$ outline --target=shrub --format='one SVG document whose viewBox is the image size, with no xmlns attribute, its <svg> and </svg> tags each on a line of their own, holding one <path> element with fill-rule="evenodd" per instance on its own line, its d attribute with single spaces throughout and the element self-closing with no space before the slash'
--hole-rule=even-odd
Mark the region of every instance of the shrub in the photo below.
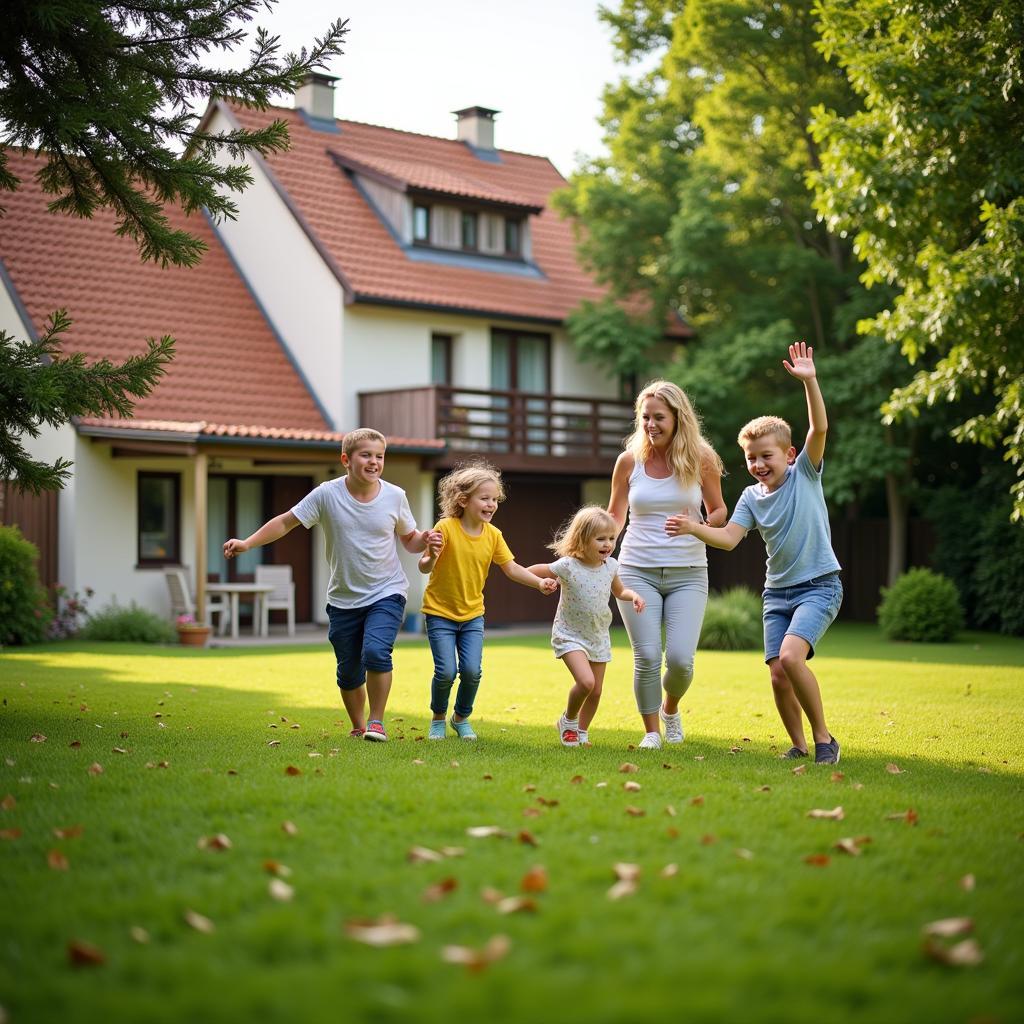
<svg viewBox="0 0 1024 1024">
<path fill-rule="evenodd" d="M 162 618 L 138 606 L 133 602 L 127 609 L 114 603 L 91 616 L 78 635 L 82 639 L 93 641 L 116 641 L 150 643 L 174 643 L 177 638 L 176 629 Z"/>
<path fill-rule="evenodd" d="M 94 595 L 93 589 L 86 586 L 83 597 L 77 590 L 72 594 L 61 584 L 56 587 L 57 610 L 49 627 L 48 634 L 49 638 L 55 640 L 67 639 L 78 633 L 81 627 L 81 619 L 88 617 L 88 602 Z"/>
<path fill-rule="evenodd" d="M 710 595 L 704 618 L 699 645 L 702 649 L 717 650 L 745 650 L 756 649 L 761 645 L 763 634 L 761 611 L 761 602 L 755 594 L 745 588 L 737 587 L 718 595 Z"/>
<path fill-rule="evenodd" d="M 878 609 L 878 622 L 887 639 L 930 642 L 944 642 L 952 640 L 959 629 L 963 627 L 963 614 L 958 593 L 951 580 L 926 568 L 914 568 L 898 578 L 891 588 L 882 588 L 883 600 Z"/>
<path fill-rule="evenodd" d="M 44 641 L 53 612 L 49 605 L 45 588 L 40 583 L 37 565 L 39 551 L 34 544 L 25 540 L 17 526 L 0 526 L 0 645 L 17 645 L 38 643 Z"/>
</svg>

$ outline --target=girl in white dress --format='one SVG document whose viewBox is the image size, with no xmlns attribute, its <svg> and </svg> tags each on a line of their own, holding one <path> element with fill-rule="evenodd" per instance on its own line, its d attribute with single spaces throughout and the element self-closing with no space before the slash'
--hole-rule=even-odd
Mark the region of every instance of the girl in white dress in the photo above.
<svg viewBox="0 0 1024 1024">
<path fill-rule="evenodd" d="M 529 571 L 544 579 L 557 579 L 560 585 L 560 597 L 552 628 L 552 646 L 556 657 L 563 661 L 573 678 L 565 711 L 555 723 L 563 746 L 589 745 L 588 731 L 600 701 L 606 664 L 611 660 L 609 629 L 612 619 L 609 599 L 612 594 L 620 601 L 631 602 L 634 612 L 641 613 L 645 605 L 644 599 L 624 586 L 618 575 L 616 560 L 610 557 L 615 546 L 618 529 L 615 519 L 599 506 L 582 507 L 548 546 L 560 557 L 554 563 L 531 565 Z"/>
</svg>

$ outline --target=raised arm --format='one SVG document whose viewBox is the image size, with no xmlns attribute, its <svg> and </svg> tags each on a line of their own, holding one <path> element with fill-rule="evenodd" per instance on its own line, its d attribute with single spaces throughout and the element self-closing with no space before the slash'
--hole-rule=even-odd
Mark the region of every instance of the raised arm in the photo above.
<svg viewBox="0 0 1024 1024">
<path fill-rule="evenodd" d="M 251 549 L 272 543 L 280 539 L 301 523 L 290 510 L 271 519 L 244 540 L 233 538 L 228 540 L 223 546 L 223 553 L 225 558 L 230 559 Z"/>
<path fill-rule="evenodd" d="M 816 370 L 813 360 L 813 349 L 802 342 L 789 346 L 790 361 L 783 360 L 784 367 L 790 374 L 803 382 L 806 393 L 809 427 L 804 449 L 812 464 L 816 469 L 820 467 L 824 454 L 828 424 L 824 401 L 817 379 Z"/>
<path fill-rule="evenodd" d="M 611 484 L 611 493 L 607 510 L 616 522 L 619 534 L 624 529 L 628 508 L 629 479 L 635 464 L 633 455 L 629 452 L 623 452 L 617 458 L 613 472 Z"/>
</svg>

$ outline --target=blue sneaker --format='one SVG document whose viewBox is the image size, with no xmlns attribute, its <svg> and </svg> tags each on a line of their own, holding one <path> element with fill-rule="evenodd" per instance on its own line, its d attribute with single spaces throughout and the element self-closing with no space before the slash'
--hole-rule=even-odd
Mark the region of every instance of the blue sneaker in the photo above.
<svg viewBox="0 0 1024 1024">
<path fill-rule="evenodd" d="M 806 758 L 809 752 L 794 745 L 789 748 L 784 754 L 779 755 L 781 759 L 792 760 Z"/>
<path fill-rule="evenodd" d="M 452 728 L 462 740 L 475 740 L 478 738 L 469 721 L 456 722 L 454 715 L 448 720 Z"/>
<path fill-rule="evenodd" d="M 428 740 L 442 740 L 446 738 L 446 724 L 443 718 L 440 720 L 432 720 L 430 724 L 428 735 Z"/>
<path fill-rule="evenodd" d="M 827 743 L 815 743 L 815 764 L 838 764 L 840 759 L 840 746 L 838 742 L 832 735 Z"/>
</svg>

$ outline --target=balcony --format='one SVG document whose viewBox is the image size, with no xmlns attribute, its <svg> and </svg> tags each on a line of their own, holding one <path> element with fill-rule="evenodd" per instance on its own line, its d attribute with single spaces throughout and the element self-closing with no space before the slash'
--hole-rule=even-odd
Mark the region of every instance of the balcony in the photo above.
<svg viewBox="0 0 1024 1024">
<path fill-rule="evenodd" d="M 420 387 L 359 393 L 360 421 L 390 436 L 410 438 L 436 438 L 446 441 L 446 452 L 434 460 L 436 468 L 446 468 L 473 454 L 481 454 L 502 470 L 608 476 L 625 436 L 631 431 L 633 412 L 631 403 L 608 399 L 431 385 Z"/>
</svg>

